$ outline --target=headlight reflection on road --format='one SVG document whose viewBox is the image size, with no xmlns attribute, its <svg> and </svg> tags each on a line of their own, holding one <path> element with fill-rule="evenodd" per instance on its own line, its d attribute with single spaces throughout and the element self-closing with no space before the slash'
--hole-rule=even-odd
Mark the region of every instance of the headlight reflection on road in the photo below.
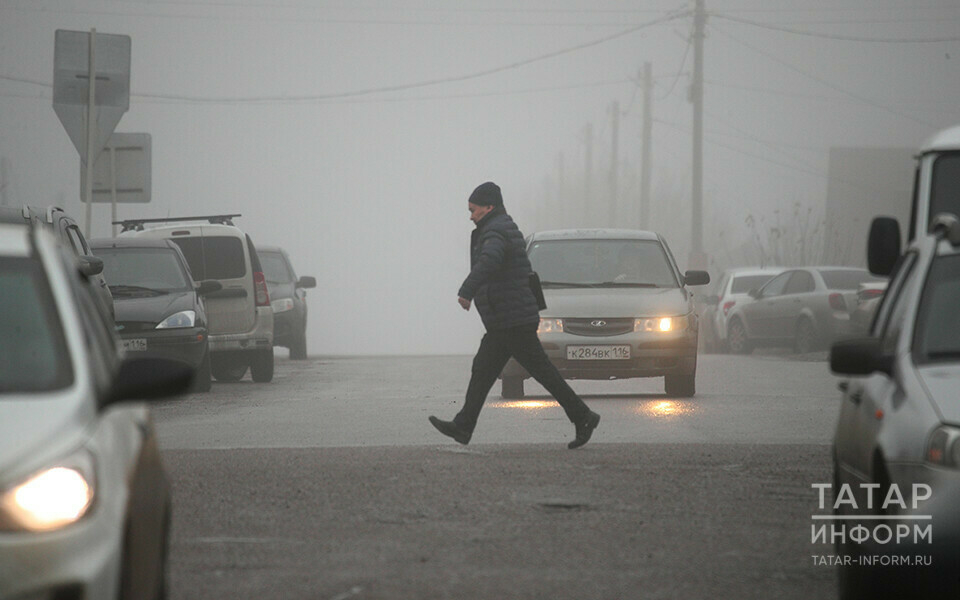
<svg viewBox="0 0 960 600">
<path fill-rule="evenodd" d="M 637 410 L 640 414 L 657 418 L 672 418 L 692 414 L 695 410 L 693 403 L 671 400 L 655 400 L 639 403 Z"/>
<path fill-rule="evenodd" d="M 518 400 L 516 401 L 503 401 L 494 403 L 493 406 L 497 408 L 505 408 L 530 410 L 541 409 L 558 405 L 554 401 L 532 400 Z"/>
</svg>

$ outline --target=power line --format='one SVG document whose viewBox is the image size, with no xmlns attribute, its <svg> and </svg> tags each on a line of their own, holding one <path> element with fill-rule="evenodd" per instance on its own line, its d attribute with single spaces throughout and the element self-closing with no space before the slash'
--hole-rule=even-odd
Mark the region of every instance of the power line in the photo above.
<svg viewBox="0 0 960 600">
<path fill-rule="evenodd" d="M 710 12 L 710 16 L 715 18 L 749 25 L 765 29 L 819 38 L 847 41 L 879 43 L 930 43 L 960 41 L 960 35 L 956 35 L 931 38 L 887 38 L 833 34 L 809 31 L 765 23 L 733 16 L 727 14 Z"/>
</svg>

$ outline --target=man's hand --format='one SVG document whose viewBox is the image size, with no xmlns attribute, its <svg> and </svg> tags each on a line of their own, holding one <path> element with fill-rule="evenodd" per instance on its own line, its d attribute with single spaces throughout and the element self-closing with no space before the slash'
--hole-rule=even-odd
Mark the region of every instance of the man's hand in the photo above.
<svg viewBox="0 0 960 600">
<path fill-rule="evenodd" d="M 458 301 L 462 308 L 465 310 L 469 311 L 471 305 L 471 301 L 461 297 L 458 297 Z"/>
</svg>

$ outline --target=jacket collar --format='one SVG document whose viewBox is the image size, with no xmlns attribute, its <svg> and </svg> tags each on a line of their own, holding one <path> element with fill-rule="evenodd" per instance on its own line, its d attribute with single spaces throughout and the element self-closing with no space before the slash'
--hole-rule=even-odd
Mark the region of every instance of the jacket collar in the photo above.
<svg viewBox="0 0 960 600">
<path fill-rule="evenodd" d="M 505 208 L 501 205 L 502 206 L 497 206 L 480 220 L 480 221 L 476 223 L 476 229 L 479 229 L 487 225 L 495 216 L 499 215 L 506 214 Z"/>
</svg>

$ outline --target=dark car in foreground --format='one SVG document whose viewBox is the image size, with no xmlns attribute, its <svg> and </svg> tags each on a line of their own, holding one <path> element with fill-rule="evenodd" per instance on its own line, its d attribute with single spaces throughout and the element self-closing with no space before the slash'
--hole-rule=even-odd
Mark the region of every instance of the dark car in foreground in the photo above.
<svg viewBox="0 0 960 600">
<path fill-rule="evenodd" d="M 655 232 L 611 229 L 541 231 L 528 237 L 528 253 L 534 270 L 540 277 L 547 306 L 542 312 L 538 334 L 549 358 L 566 379 L 598 379 L 664 377 L 666 394 L 687 397 L 694 396 L 697 363 L 698 319 L 687 285 L 702 285 L 710 282 L 706 271 L 689 271 L 681 273 L 663 237 Z M 512 358 L 502 372 L 502 394 L 506 399 L 523 397 L 523 381 L 530 375 Z"/>
<path fill-rule="evenodd" d="M 820 266 L 789 269 L 771 279 L 761 287 L 750 291 L 752 302 L 742 302 L 733 307 L 728 317 L 727 334 L 727 346 L 731 353 L 748 354 L 757 346 L 775 346 L 788 347 L 801 354 L 815 351 L 828 346 L 833 341 L 856 335 L 851 322 L 851 313 L 855 306 L 857 291 L 861 283 L 882 280 L 861 268 Z"/>
<path fill-rule="evenodd" d="M 311 276 L 297 277 L 291 261 L 286 251 L 281 248 L 273 246 L 260 246 L 257 250 L 265 277 L 274 314 L 274 345 L 289 348 L 291 359 L 307 359 L 306 325 L 308 311 L 306 301 L 306 290 L 316 286 L 316 279 Z"/>
<path fill-rule="evenodd" d="M 218 281 L 204 281 L 195 286 L 185 259 L 179 247 L 169 240 L 152 238 L 115 238 L 91 241 L 92 252 L 102 260 L 113 298 L 116 326 L 124 349 L 128 354 L 149 357 L 163 357 L 183 362 L 195 370 L 194 391 L 209 391 L 212 386 L 207 324 L 203 295 L 222 289 Z"/>
<path fill-rule="evenodd" d="M 188 386 L 192 372 L 181 364 L 160 359 L 122 359 L 112 323 L 89 277 L 96 273 L 59 245 L 46 229 L 0 224 L 0 289 L 3 295 L 3 309 L 0 313 L 0 599 L 75 599 L 166 598 L 166 564 L 171 514 L 171 495 L 147 405 L 130 400 L 156 398 L 182 392 Z"/>
<path fill-rule="evenodd" d="M 833 448 L 835 498 L 847 500 L 835 504 L 836 513 L 850 529 L 861 523 L 871 535 L 845 538 L 837 550 L 856 559 L 841 567 L 841 597 L 846 598 L 960 598 L 960 377 L 960 223 L 951 216 L 931 234 L 917 239 L 900 258 L 880 305 L 868 337 L 837 342 L 831 349 L 830 364 L 832 371 L 846 378 L 840 382 L 842 397 Z M 887 540 L 886 531 L 891 531 L 897 536 Z"/>
</svg>

